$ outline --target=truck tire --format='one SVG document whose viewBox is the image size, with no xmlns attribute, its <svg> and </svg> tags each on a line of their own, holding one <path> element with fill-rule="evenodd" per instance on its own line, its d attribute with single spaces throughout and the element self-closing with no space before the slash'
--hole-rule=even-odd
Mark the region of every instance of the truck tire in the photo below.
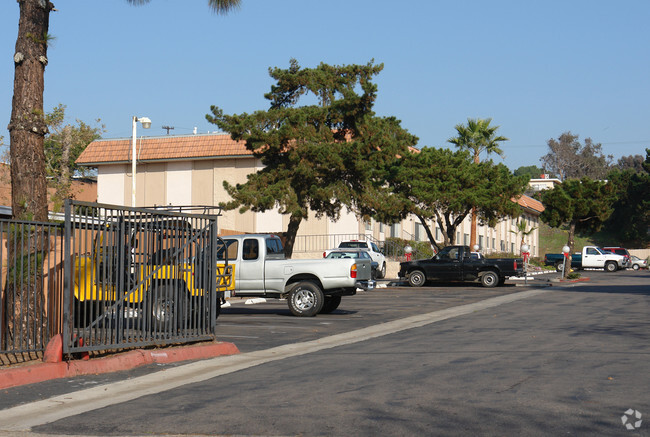
<svg viewBox="0 0 650 437">
<path fill-rule="evenodd" d="M 322 310 L 324 303 L 324 296 L 322 291 L 318 285 L 309 281 L 302 281 L 293 285 L 289 293 L 287 300 L 288 305 L 291 312 L 294 316 L 305 317 L 312 317 L 316 315 Z"/>
<path fill-rule="evenodd" d="M 386 277 L 386 271 L 387 269 L 385 261 L 377 272 L 377 277 L 378 279 L 382 279 Z"/>
<path fill-rule="evenodd" d="M 425 273 L 421 270 L 412 270 L 408 275 L 408 282 L 410 286 L 415 287 L 422 287 L 426 282 L 426 278 Z"/>
<path fill-rule="evenodd" d="M 618 268 L 617 263 L 612 261 L 609 261 L 608 263 L 607 261 L 604 267 L 604 270 L 608 272 L 615 272 Z"/>
<path fill-rule="evenodd" d="M 482 286 L 488 288 L 496 287 L 499 282 L 499 277 L 496 272 L 492 271 L 487 271 L 482 274 L 482 275 L 480 279 L 481 283 Z"/>
<path fill-rule="evenodd" d="M 163 332 L 169 332 L 176 333 L 174 328 L 182 326 L 182 300 L 178 298 L 176 291 L 171 285 L 164 285 L 154 290 L 149 290 L 147 294 L 151 295 L 149 308 L 150 325 L 154 331 Z"/>
<path fill-rule="evenodd" d="M 332 312 L 337 309 L 341 302 L 341 296 L 325 296 L 324 299 L 324 304 L 320 312 L 320 313 L 324 314 L 328 314 Z"/>
<path fill-rule="evenodd" d="M 562 272 L 564 269 L 564 262 L 562 261 L 557 261 L 555 265 L 557 273 L 558 272 Z"/>
</svg>

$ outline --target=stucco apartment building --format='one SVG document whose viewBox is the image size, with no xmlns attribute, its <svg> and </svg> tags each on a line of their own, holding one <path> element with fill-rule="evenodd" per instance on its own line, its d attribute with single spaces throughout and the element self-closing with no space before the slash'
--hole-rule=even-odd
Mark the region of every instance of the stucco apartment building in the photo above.
<svg viewBox="0 0 650 437">
<path fill-rule="evenodd" d="M 231 184 L 244 183 L 247 175 L 262 168 L 262 164 L 245 147 L 244 142 L 233 141 L 228 134 L 200 134 L 183 136 L 142 137 L 136 141 L 136 206 L 171 205 L 216 205 L 230 199 L 223 187 L 224 179 Z M 132 139 L 103 139 L 92 142 L 77 160 L 80 165 L 98 168 L 98 202 L 103 203 L 130 206 L 132 197 L 132 172 L 131 167 Z M 380 241 L 392 236 L 421 242 L 427 240 L 423 227 L 414 216 L 391 226 L 375 222 L 364 222 L 351 213 L 344 213 L 337 222 L 324 218 L 318 219 L 312 215 L 300 225 L 294 256 L 322 251 L 325 247 L 314 247 L 309 237 L 359 234 L 371 236 Z M 263 213 L 246 212 L 224 211 L 219 224 L 222 233 L 241 232 L 282 232 L 287 229 L 288 218 L 274 210 Z M 495 227 L 479 226 L 478 242 L 484 252 L 506 252 L 519 253 L 520 235 L 515 234 L 517 218 L 502 221 Z M 541 203 L 524 195 L 519 200 L 528 229 L 539 226 L 539 216 L 543 210 Z M 456 244 L 469 244 L 470 222 L 467 218 L 457 231 Z M 526 240 L 531 249 L 531 256 L 538 256 L 538 232 L 534 231 Z M 432 226 L 437 241 L 442 241 L 441 231 Z M 326 246 L 336 239 L 320 239 Z"/>
</svg>

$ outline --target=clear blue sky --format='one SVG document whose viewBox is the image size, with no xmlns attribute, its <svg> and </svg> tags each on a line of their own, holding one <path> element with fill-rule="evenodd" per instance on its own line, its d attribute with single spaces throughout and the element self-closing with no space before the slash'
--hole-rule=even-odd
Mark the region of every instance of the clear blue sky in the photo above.
<svg viewBox="0 0 650 437">
<path fill-rule="evenodd" d="M 288 67 L 290 58 L 296 58 L 302 67 L 313 67 L 322 62 L 333 64 L 367 63 L 372 59 L 385 66 L 376 80 L 379 88 L 375 111 L 382 116 L 395 115 L 409 131 L 420 138 L 419 146 L 452 147 L 445 141 L 455 134 L 454 126 L 470 117 L 492 118 L 500 133 L 511 140 L 503 144 L 507 166 L 540 165 L 539 158 L 547 152 L 546 141 L 568 131 L 603 144 L 604 152 L 618 157 L 644 153 L 650 145 L 650 2 L 646 0 L 599 1 L 595 0 L 498 1 L 466 0 L 396 2 L 392 0 L 331 0 L 324 2 L 301 0 L 243 0 L 243 8 L 223 17 L 210 12 L 206 1 L 154 0 L 148 6 L 129 6 L 126 1 L 53 1 L 58 11 L 51 13 L 50 32 L 55 38 L 48 51 L 49 63 L 46 69 L 45 110 L 65 103 L 69 120 L 80 119 L 89 124 L 99 117 L 106 126 L 105 138 L 131 136 L 131 116 L 149 116 L 153 123 L 149 132 L 139 128 L 138 134 L 164 135 L 163 125 L 174 126 L 173 134 L 189 134 L 196 125 L 200 133 L 218 129 L 204 120 L 211 104 L 218 105 L 228 113 L 250 112 L 268 107 L 262 95 L 270 89 L 269 66 Z M 0 132 L 7 144 L 13 85 L 13 58 L 19 13 L 17 1 L 0 1 Z"/>
</svg>

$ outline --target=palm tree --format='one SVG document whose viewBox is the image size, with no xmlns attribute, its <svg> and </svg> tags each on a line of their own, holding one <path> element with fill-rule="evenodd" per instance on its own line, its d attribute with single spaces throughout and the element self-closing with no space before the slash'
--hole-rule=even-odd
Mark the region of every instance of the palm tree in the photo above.
<svg viewBox="0 0 650 437">
<path fill-rule="evenodd" d="M 241 0 L 208 0 L 208 4 L 211 9 L 216 13 L 225 14 L 239 7 L 241 3 Z M 138 5 L 148 4 L 151 0 L 127 0 L 129 4 Z"/>
<path fill-rule="evenodd" d="M 448 140 L 448 142 L 456 145 L 459 149 L 472 151 L 474 163 L 478 164 L 480 161 L 479 155 L 485 150 L 488 154 L 495 153 L 504 158 L 503 152 L 499 147 L 499 142 L 506 141 L 509 139 L 502 136 L 496 136 L 496 131 L 499 126 L 490 126 L 491 118 L 485 119 L 468 119 L 467 126 L 460 124 L 456 125 L 457 136 Z M 471 216 L 471 225 L 470 248 L 476 244 L 477 236 L 477 215 L 474 207 Z"/>
<path fill-rule="evenodd" d="M 532 227 L 527 230 L 527 226 L 526 221 L 522 216 L 517 223 L 516 230 L 510 230 L 510 232 L 517 235 L 521 234 L 520 248 L 525 243 L 525 239 L 533 233 L 538 227 Z"/>
<path fill-rule="evenodd" d="M 49 23 L 49 13 L 55 9 L 53 3 L 48 0 L 20 0 L 19 25 L 14 58 L 15 70 L 11 120 L 8 126 L 10 134 L 10 150 L 12 197 L 12 214 L 14 218 L 47 221 L 47 190 L 45 174 L 44 139 L 48 131 L 45 121 L 43 106 L 44 72 L 48 62 L 47 53 Z M 209 7 L 217 13 L 226 13 L 239 6 L 242 0 L 208 0 Z M 150 0 L 126 0 L 133 5 L 147 4 Z"/>
</svg>

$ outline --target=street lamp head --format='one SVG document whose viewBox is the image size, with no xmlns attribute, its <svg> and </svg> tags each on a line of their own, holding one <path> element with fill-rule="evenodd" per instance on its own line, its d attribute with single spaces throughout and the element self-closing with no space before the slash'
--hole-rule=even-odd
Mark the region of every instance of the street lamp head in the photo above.
<svg viewBox="0 0 650 437">
<path fill-rule="evenodd" d="M 143 128 L 145 129 L 149 129 L 151 126 L 151 120 L 147 117 L 141 117 L 137 120 L 141 122 Z"/>
</svg>

